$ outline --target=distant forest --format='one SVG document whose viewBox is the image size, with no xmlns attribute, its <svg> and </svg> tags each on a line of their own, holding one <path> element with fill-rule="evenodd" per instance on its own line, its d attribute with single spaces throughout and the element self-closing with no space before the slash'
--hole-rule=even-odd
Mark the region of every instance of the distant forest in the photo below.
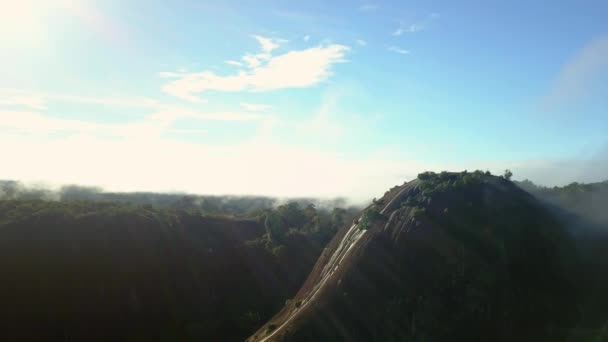
<svg viewBox="0 0 608 342">
<path fill-rule="evenodd" d="M 264 196 L 212 195 L 196 195 L 180 193 L 132 192 L 108 192 L 98 187 L 75 185 L 65 185 L 56 190 L 41 186 L 28 186 L 18 181 L 8 180 L 0 180 L 0 200 L 33 200 L 56 201 L 80 201 L 129 203 L 158 208 L 167 208 L 199 211 L 206 214 L 240 217 L 248 217 L 255 216 L 256 211 L 272 208 L 287 202 L 297 203 L 303 207 L 312 204 L 317 208 L 328 209 L 353 207 L 343 198 L 327 199 L 305 198 L 293 198 L 285 199 Z"/>
</svg>

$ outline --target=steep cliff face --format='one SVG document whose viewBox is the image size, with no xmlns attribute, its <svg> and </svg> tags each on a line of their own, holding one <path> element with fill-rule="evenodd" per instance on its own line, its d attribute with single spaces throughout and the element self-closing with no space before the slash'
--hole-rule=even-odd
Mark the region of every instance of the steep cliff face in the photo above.
<svg viewBox="0 0 608 342">
<path fill-rule="evenodd" d="M 573 248 L 564 228 L 530 195 L 504 179 L 476 172 L 462 173 L 421 174 L 418 179 L 392 189 L 364 211 L 359 219 L 338 234 L 321 256 L 311 274 L 294 299 L 280 312 L 248 340 L 253 341 L 443 341 L 448 339 L 482 341 L 545 340 L 560 340 L 573 320 L 573 291 L 568 278 Z"/>
</svg>

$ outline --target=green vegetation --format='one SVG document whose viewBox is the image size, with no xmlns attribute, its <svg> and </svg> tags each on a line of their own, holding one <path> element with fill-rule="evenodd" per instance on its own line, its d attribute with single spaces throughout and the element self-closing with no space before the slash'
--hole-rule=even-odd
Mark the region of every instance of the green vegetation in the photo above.
<svg viewBox="0 0 608 342">
<path fill-rule="evenodd" d="M 574 183 L 561 187 L 548 187 L 538 186 L 527 179 L 516 184 L 541 200 L 569 229 L 576 242 L 579 255 L 576 261 L 577 271 L 572 276 L 578 289 L 577 301 L 579 317 L 576 328 L 573 332 L 573 340 L 588 341 L 606 341 L 608 337 L 608 281 L 608 219 L 608 181 L 586 184 Z"/>
<path fill-rule="evenodd" d="M 485 177 L 490 176 L 481 170 L 477 170 L 472 172 L 465 171 L 460 173 L 440 172 L 442 173 L 427 172 L 419 174 L 418 179 L 422 181 L 420 186 L 423 194 L 425 196 L 447 191 L 449 190 L 462 188 L 465 186 L 483 181 Z"/>
<path fill-rule="evenodd" d="M 358 210 L 351 208 L 347 210 L 340 208 L 335 208 L 331 210 L 318 210 L 312 203 L 303 208 L 298 202 L 290 202 L 276 208 L 272 208 L 261 210 L 254 212 L 259 222 L 264 224 L 266 234 L 253 241 L 249 241 L 250 245 L 256 245 L 270 251 L 277 257 L 286 248 L 297 248 L 297 245 L 305 241 L 309 244 L 314 245 L 315 250 L 321 250 L 344 224 L 350 219 L 355 216 Z"/>
<path fill-rule="evenodd" d="M 376 221 L 384 218 L 384 216 L 380 213 L 380 209 L 378 205 L 374 203 L 371 206 L 364 210 L 358 223 L 358 227 L 363 230 L 369 229 L 371 224 Z"/>
<path fill-rule="evenodd" d="M 301 307 L 302 301 L 290 302 L 326 245 L 343 225 L 357 217 L 357 209 L 321 205 L 316 201 L 302 199 L 279 204 L 277 199 L 261 197 L 197 196 L 178 194 L 112 194 L 93 188 L 69 186 L 56 191 L 28 188 L 16 182 L 0 182 L 0 268 L 5 276 L 0 283 L 0 314 L 4 319 L 6 340 L 40 340 L 42 336 L 58 336 L 78 340 L 124 340 L 195 341 L 204 340 L 241 341 L 286 304 Z M 476 339 L 495 340 L 496 332 L 510 333 L 514 326 L 519 337 L 550 336 L 579 341 L 604 341 L 608 335 L 608 215 L 608 182 L 549 188 L 538 186 L 529 181 L 511 182 L 512 174 L 508 169 L 500 178 L 479 170 L 472 172 L 421 172 L 417 186 L 403 199 L 393 222 L 379 240 L 369 241 L 371 253 L 364 250 L 356 271 L 341 278 L 339 305 L 330 306 L 342 315 L 354 315 L 352 331 L 366 333 L 358 315 L 363 311 L 373 335 L 383 340 L 467 340 Z M 361 215 L 358 228 L 366 230 L 387 218 L 379 212 L 385 203 L 375 199 Z M 269 324 L 266 332 L 273 332 L 278 326 Z M 515 183 L 541 201 L 516 188 Z M 367 298 L 368 302 L 357 303 L 355 298 Z M 22 329 L 24 321 L 33 329 Z"/>
<path fill-rule="evenodd" d="M 179 193 L 152 193 L 148 192 L 118 193 L 106 192 L 99 188 L 74 185 L 63 186 L 57 190 L 52 190 L 44 187 L 28 186 L 16 181 L 0 180 L 0 200 L 37 200 L 71 202 L 85 201 L 90 202 L 135 204 L 160 209 L 178 209 L 201 213 L 208 215 L 219 215 L 245 218 L 255 216 L 261 211 L 279 206 L 279 199 L 260 196 L 221 196 L 195 195 Z M 347 206 L 345 200 L 339 198 L 331 200 L 321 201 L 310 198 L 295 198 L 290 200 L 291 203 L 296 203 L 303 208 L 310 204 L 324 208 L 343 208 Z"/>
<path fill-rule="evenodd" d="M 550 269 L 555 283 L 562 283 L 562 297 L 569 297 L 570 302 L 557 300 L 549 295 L 538 297 L 539 303 L 545 301 L 559 307 L 557 311 L 562 317 L 560 336 L 570 336 L 573 340 L 590 341 L 599 341 L 606 336 L 606 324 L 608 317 L 608 262 L 608 181 L 589 184 L 574 183 L 561 187 L 546 187 L 538 186 L 528 180 L 511 183 L 512 171 L 506 170 L 502 177 L 493 177 L 487 172 L 436 173 L 426 172 L 419 175 L 419 190 L 406 197 L 401 204 L 402 209 L 409 208 L 409 213 L 418 222 L 423 216 L 426 223 L 441 228 L 450 238 L 461 244 L 449 264 L 462 271 L 450 277 L 451 282 L 463 281 L 469 283 L 461 292 L 483 294 L 500 280 L 503 288 L 511 286 L 493 275 L 489 267 L 482 271 L 466 270 L 479 262 L 475 256 L 482 256 L 486 263 L 498 261 L 525 266 L 528 270 L 525 274 L 526 283 L 540 280 L 533 277 L 534 272 L 540 274 Z M 529 253 L 513 242 L 525 235 L 525 244 L 545 251 L 548 255 L 539 252 L 526 258 L 521 257 Z M 463 308 L 472 310 L 486 300 L 481 297 L 462 300 Z M 541 200 L 538 204 L 513 189 L 513 183 Z M 511 189 L 506 196 L 497 196 L 503 189 Z M 551 213 L 551 217 L 541 213 L 545 210 Z M 527 285 L 527 291 L 531 291 L 531 285 Z M 550 254 L 555 258 L 549 262 Z M 444 272 L 436 269 L 437 274 Z M 572 309 L 563 309 L 569 305 Z M 534 310 L 546 310 L 539 307 Z M 546 314 L 549 318 L 550 309 Z"/>
<path fill-rule="evenodd" d="M 443 172 L 439 173 L 429 172 L 425 172 L 418 175 L 420 182 L 419 187 L 420 191 L 407 196 L 403 202 L 400 203 L 401 207 L 413 207 L 417 216 L 424 213 L 424 207 L 431 203 L 433 199 L 451 191 L 457 190 L 461 190 L 467 187 L 481 184 L 485 180 L 492 179 L 491 175 L 488 171 L 484 172 L 480 170 L 472 172 L 465 171 L 460 173 L 450 172 Z"/>
<path fill-rule="evenodd" d="M 608 210 L 606 210 L 608 203 L 608 181 L 584 184 L 575 182 L 562 187 L 549 187 L 539 186 L 528 180 L 524 180 L 516 184 L 533 195 L 549 204 L 584 218 L 592 223 L 600 225 L 604 227 L 608 226 Z"/>
<path fill-rule="evenodd" d="M 51 336 L 69 336 L 76 340 L 241 341 L 275 313 L 288 298 L 292 297 L 303 282 L 326 244 L 340 226 L 355 211 L 336 208 L 332 210 L 318 209 L 312 204 L 303 207 L 297 202 L 254 211 L 249 219 L 234 219 L 217 214 L 211 215 L 188 207 L 156 206 L 119 202 L 69 200 L 55 201 L 33 200 L 0 200 L 0 267 L 5 275 L 0 283 L 0 313 L 6 326 L 15 328 L 3 330 L 3 336 L 13 336 L 9 340 L 37 340 Z M 258 205 L 243 203 L 240 209 Z M 236 209 L 231 208 L 227 214 L 232 216 Z M 24 322 L 31 328 L 23 330 Z"/>
<path fill-rule="evenodd" d="M 501 335 L 540 340 L 549 335 L 558 340 L 564 336 L 563 332 L 550 334 L 544 331 L 553 327 L 571 328 L 575 319 L 573 314 L 576 291 L 569 277 L 574 270 L 575 249 L 563 226 L 535 201 L 506 178 L 492 176 L 482 171 L 459 173 L 422 173 L 417 184 L 403 200 L 393 221 L 376 241 L 368 242 L 369 250 L 358 251 L 363 257 L 353 273 L 344 275 L 341 290 L 349 293 L 349 300 L 336 296 L 336 307 L 366 308 L 366 323 L 362 325 L 354 314 L 340 311 L 346 321 L 340 321 L 340 326 L 347 326 L 362 336 L 361 340 L 429 341 L 460 340 L 499 340 Z M 375 284 L 371 291 L 365 284 Z M 355 303 L 352 298 L 366 298 Z"/>
</svg>

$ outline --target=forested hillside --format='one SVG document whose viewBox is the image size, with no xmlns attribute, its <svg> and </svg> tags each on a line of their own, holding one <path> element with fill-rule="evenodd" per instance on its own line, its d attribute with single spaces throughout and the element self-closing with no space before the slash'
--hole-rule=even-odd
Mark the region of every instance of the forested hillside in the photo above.
<svg viewBox="0 0 608 342">
<path fill-rule="evenodd" d="M 565 227 L 534 197 L 518 188 L 507 179 L 477 171 L 457 173 L 422 173 L 416 179 L 391 189 L 365 210 L 355 225 L 343 228 L 331 242 L 293 302 L 250 337 L 249 341 L 451 341 L 568 341 L 581 319 L 576 309 L 578 294 L 572 276 L 575 269 L 576 251 Z"/>
<path fill-rule="evenodd" d="M 538 198 L 571 214 L 583 219 L 588 223 L 600 226 L 608 227 L 608 181 L 593 183 L 574 183 L 561 187 L 547 187 L 539 186 L 528 180 L 517 183 L 518 185 Z"/>
<path fill-rule="evenodd" d="M 608 182 L 549 188 L 539 187 L 528 181 L 516 183 L 540 201 L 516 191 L 506 177 L 499 178 L 479 171 L 470 173 L 422 173 L 417 180 L 392 189 L 361 214 L 357 207 L 344 208 L 344 200 L 297 199 L 286 201 L 268 197 L 210 196 L 146 193 L 110 193 L 91 187 L 67 186 L 55 190 L 28 186 L 12 181 L 0 181 L 0 268 L 4 276 L 0 286 L 0 336 L 1 340 L 54 341 L 78 340 L 97 341 L 243 341 L 284 307 L 287 312 L 305 303 L 306 277 L 314 278 L 326 258 L 320 256 L 337 231 L 355 222 L 369 240 L 355 249 L 356 258 L 345 260 L 348 271 L 336 282 L 338 292 L 331 292 L 330 304 L 305 323 L 312 330 L 297 328 L 300 337 L 318 333 L 342 334 L 335 325 L 326 333 L 316 330 L 331 319 L 370 336 L 438 336 L 471 333 L 470 322 L 485 322 L 483 334 L 505 336 L 509 324 L 524 324 L 514 317 L 536 317 L 542 310 L 545 319 L 540 326 L 524 326 L 530 332 L 544 334 L 538 327 L 556 327 L 559 320 L 565 322 L 558 335 L 593 341 L 608 337 L 608 222 L 606 210 Z M 542 294 L 556 285 L 567 305 Z M 453 322 L 439 330 L 434 323 L 443 317 L 455 317 Z M 447 302 L 441 311 L 434 302 L 426 301 L 437 294 Z M 382 214 L 381 209 L 403 189 L 409 189 Z M 539 290 L 530 300 L 521 301 L 520 292 Z M 555 259 L 554 248 L 564 251 L 555 267 L 547 268 Z M 563 226 L 574 243 L 570 249 L 567 237 L 557 234 Z M 501 305 L 518 314 L 500 317 Z M 399 288 L 423 297 L 401 296 Z M 541 279 L 526 271 L 534 266 L 537 274 L 546 274 Z M 507 273 L 509 281 L 494 282 Z M 532 249 L 520 249 L 521 243 L 531 244 Z M 267 332 L 275 323 L 271 322 L 260 331 Z M 403 318 L 408 318 L 408 326 L 400 326 Z M 523 303 L 539 303 L 527 309 Z M 353 302 L 354 297 L 369 298 Z M 521 227 L 533 227 L 529 233 Z"/>
<path fill-rule="evenodd" d="M 303 207 L 294 202 L 275 208 L 258 209 L 248 220 L 204 215 L 199 210 L 165 208 L 130 203 L 85 201 L 0 200 L 0 266 L 3 276 L 0 286 L 0 312 L 3 340 L 112 341 L 238 341 L 243 339 L 293 296 L 309 272 L 325 244 L 348 218 L 349 212 L 342 209 L 318 210 L 312 205 Z"/>
<path fill-rule="evenodd" d="M 608 339 L 608 284 L 608 181 L 586 184 L 574 183 L 561 187 L 541 187 L 528 180 L 518 183 L 518 185 L 542 201 L 568 228 L 576 243 L 579 257 L 577 272 L 574 276 L 579 287 L 580 295 L 578 309 L 581 319 L 577 330 L 584 336 L 590 331 L 597 331 L 601 338 Z"/>
</svg>

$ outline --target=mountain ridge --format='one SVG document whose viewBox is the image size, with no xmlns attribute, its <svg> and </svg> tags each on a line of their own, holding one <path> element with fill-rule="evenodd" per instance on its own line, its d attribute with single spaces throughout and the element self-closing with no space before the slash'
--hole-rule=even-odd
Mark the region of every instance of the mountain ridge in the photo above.
<svg viewBox="0 0 608 342">
<path fill-rule="evenodd" d="M 325 340 L 362 341 L 400 340 L 407 338 L 474 337 L 482 337 L 506 340 L 515 337 L 511 324 L 519 329 L 517 336 L 546 338 L 544 334 L 556 338 L 559 333 L 548 333 L 569 318 L 552 314 L 551 303 L 543 293 L 550 290 L 552 295 L 568 293 L 570 284 L 563 276 L 568 266 L 565 258 L 571 247 L 563 227 L 546 212 L 535 198 L 506 179 L 479 172 L 421 174 L 417 179 L 391 189 L 380 200 L 375 200 L 349 228 L 343 228 L 320 257 L 311 274 L 293 300 L 247 341 L 292 341 Z M 475 322 L 483 328 L 462 328 L 452 323 L 439 330 L 434 324 L 444 322 L 448 317 L 470 323 Z M 538 297 L 532 301 L 536 307 L 531 309 L 515 293 L 527 287 Z M 530 261 L 532 269 L 556 281 L 553 286 L 525 270 L 524 260 Z M 534 320 L 536 327 L 517 317 L 516 312 Z M 484 298 L 460 296 L 472 289 Z M 547 317 L 532 316 L 527 310 L 541 310 Z M 501 285 L 509 285 L 514 293 L 501 293 Z M 507 239 L 530 244 L 529 248 L 518 248 L 516 243 Z M 401 318 L 410 321 L 405 327 L 395 323 Z M 460 302 L 467 309 L 460 309 L 456 302 Z M 491 215 L 499 215 L 504 224 Z M 510 304 L 508 298 L 519 300 Z M 519 282 L 530 281 L 525 287 Z M 478 273 L 490 279 L 480 279 Z M 480 312 L 492 317 L 485 319 Z M 534 249 L 544 250 L 536 255 Z M 517 225 L 529 228 L 526 232 Z M 446 281 L 451 281 L 450 285 L 441 285 Z M 533 256 L 540 260 L 527 260 Z M 343 255 L 345 243 L 348 247 Z"/>
</svg>

